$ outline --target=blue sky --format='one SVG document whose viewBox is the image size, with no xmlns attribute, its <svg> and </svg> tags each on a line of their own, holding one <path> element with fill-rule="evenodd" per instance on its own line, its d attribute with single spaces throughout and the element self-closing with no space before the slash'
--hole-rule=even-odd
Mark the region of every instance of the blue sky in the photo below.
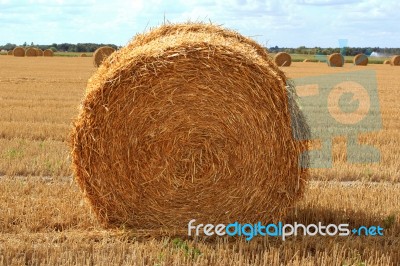
<svg viewBox="0 0 400 266">
<path fill-rule="evenodd" d="M 166 19 L 171 22 L 198 21 L 210 21 L 237 30 L 244 35 L 252 37 L 265 46 L 296 47 L 303 46 L 339 47 L 338 39 L 348 39 L 348 46 L 361 46 L 400 47 L 400 0 L 367 0 L 363 1 L 347 0 L 262 0 L 206 0 L 202 1 L 186 0 L 169 1 L 153 0 L 115 0 L 111 1 L 95 0 L 24 0 L 0 0 L 0 44 L 11 43 L 21 44 L 25 42 L 38 44 L 91 42 L 124 45 L 137 33 L 142 32 L 150 27 L 160 25 Z"/>
</svg>

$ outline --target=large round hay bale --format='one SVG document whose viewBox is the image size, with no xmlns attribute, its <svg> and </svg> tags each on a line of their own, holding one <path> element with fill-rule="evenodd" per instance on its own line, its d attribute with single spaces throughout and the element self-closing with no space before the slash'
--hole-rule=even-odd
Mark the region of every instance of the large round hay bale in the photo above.
<svg viewBox="0 0 400 266">
<path fill-rule="evenodd" d="M 107 46 L 105 46 L 97 49 L 94 53 L 93 58 L 93 62 L 96 67 L 99 67 L 105 59 L 109 57 L 111 54 L 115 52 L 115 49 L 111 47 Z"/>
<path fill-rule="evenodd" d="M 288 53 L 282 52 L 278 52 L 274 57 L 274 61 L 277 65 L 282 67 L 286 66 L 290 66 L 291 64 L 291 57 Z"/>
<path fill-rule="evenodd" d="M 39 56 L 43 56 L 43 52 L 44 54 L 43 50 L 42 50 L 38 48 L 36 50 L 36 55 Z"/>
<path fill-rule="evenodd" d="M 25 55 L 27 57 L 35 57 L 37 56 L 37 52 L 36 48 L 28 48 L 27 50 L 26 48 Z"/>
<path fill-rule="evenodd" d="M 51 49 L 46 49 L 45 51 L 44 49 L 43 56 L 48 57 L 53 57 L 54 53 Z"/>
<path fill-rule="evenodd" d="M 391 58 L 390 62 L 392 66 L 400 66 L 400 55 L 395 55 Z"/>
<path fill-rule="evenodd" d="M 22 47 L 17 47 L 13 49 L 13 55 L 16 57 L 24 57 L 25 55 L 25 49 Z"/>
<path fill-rule="evenodd" d="M 330 55 L 329 54 L 327 62 L 329 66 L 334 67 L 343 67 L 344 63 L 344 56 L 339 53 L 334 53 Z"/>
<path fill-rule="evenodd" d="M 307 138 L 309 129 L 286 83 L 286 76 L 271 60 L 265 50 L 255 42 L 236 33 L 213 25 L 195 24 L 178 24 L 174 25 L 164 25 L 145 34 L 138 35 L 132 42 L 106 59 L 88 82 L 86 93 L 72 132 L 71 142 L 73 163 L 76 179 L 98 217 L 107 226 L 126 226 L 141 229 L 185 229 L 190 219 L 196 219 L 196 223 L 228 223 L 232 222 L 253 223 L 280 219 L 303 194 L 309 170 L 300 167 L 299 155 L 308 147 L 308 141 L 298 142 L 298 138 Z"/>
<path fill-rule="evenodd" d="M 391 64 L 391 61 L 390 60 L 386 60 L 382 63 L 385 64 Z"/>
<path fill-rule="evenodd" d="M 87 57 L 87 54 L 83 53 L 79 55 L 81 56 L 79 57 Z"/>
<path fill-rule="evenodd" d="M 360 53 L 362 54 L 356 54 L 358 55 L 354 56 L 353 60 L 353 64 L 356 65 L 363 66 L 367 66 L 368 64 L 368 56 L 365 56 L 367 55 Z"/>
</svg>

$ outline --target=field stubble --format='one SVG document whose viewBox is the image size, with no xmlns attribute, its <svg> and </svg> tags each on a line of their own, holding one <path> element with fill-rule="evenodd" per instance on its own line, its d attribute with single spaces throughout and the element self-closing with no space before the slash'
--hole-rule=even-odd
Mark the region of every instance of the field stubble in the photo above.
<svg viewBox="0 0 400 266">
<path fill-rule="evenodd" d="M 87 80 L 95 70 L 92 64 L 92 58 L 17 58 L 4 56 L 0 58 L 0 265 L 42 264 L 47 265 L 65 264 L 70 265 L 123 265 L 183 265 L 190 263 L 201 265 L 213 264 L 230 265 L 259 264 L 318 265 L 363 265 L 395 265 L 400 262 L 400 226 L 400 193 L 399 189 L 400 173 L 400 131 L 399 100 L 400 68 L 383 65 L 370 65 L 361 69 L 376 69 L 383 125 L 383 130 L 360 135 L 360 142 L 378 147 L 381 153 L 381 162 L 377 164 L 355 165 L 346 163 L 346 138 L 338 136 L 334 138 L 333 147 L 334 168 L 330 169 L 314 169 L 310 172 L 313 180 L 303 199 L 287 218 L 286 222 L 318 223 L 348 223 L 352 226 L 367 225 L 385 225 L 385 237 L 303 237 L 291 238 L 284 242 L 273 238 L 256 238 L 247 244 L 242 238 L 234 241 L 228 239 L 216 240 L 202 239 L 186 241 L 174 238 L 174 232 L 167 232 L 168 237 L 148 238 L 148 233 L 122 229 L 104 230 L 97 222 L 71 177 L 69 151 L 67 143 L 71 121 L 77 114 L 79 104 L 84 92 Z M 283 69 L 292 78 L 358 70 L 347 63 L 343 68 L 329 68 L 323 63 L 293 63 L 291 67 Z M 375 185 L 358 184 L 346 186 L 337 181 L 378 181 Z M 318 147 L 318 140 L 312 144 Z"/>
</svg>

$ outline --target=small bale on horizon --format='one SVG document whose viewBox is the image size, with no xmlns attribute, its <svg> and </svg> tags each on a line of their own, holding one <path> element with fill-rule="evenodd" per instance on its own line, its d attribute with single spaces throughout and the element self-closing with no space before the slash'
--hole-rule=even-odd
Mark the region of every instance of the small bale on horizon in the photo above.
<svg viewBox="0 0 400 266">
<path fill-rule="evenodd" d="M 42 57 L 43 55 L 43 50 L 42 50 L 38 48 L 36 50 L 36 55 Z"/>
<path fill-rule="evenodd" d="M 33 47 L 26 49 L 25 54 L 26 57 L 35 57 L 37 56 L 37 52 L 36 48 L 31 48 Z"/>
<path fill-rule="evenodd" d="M 51 49 L 47 49 L 43 52 L 43 56 L 48 57 L 53 57 L 54 53 Z"/>
<path fill-rule="evenodd" d="M 343 67 L 345 61 L 343 55 L 339 53 L 334 53 L 330 55 L 329 54 L 327 62 L 328 66 L 333 67 Z"/>
<path fill-rule="evenodd" d="M 353 64 L 359 66 L 367 66 L 368 64 L 368 56 L 364 55 L 366 54 L 361 53 L 354 56 L 353 60 Z"/>
<path fill-rule="evenodd" d="M 391 58 L 390 62 L 392 66 L 400 66 L 400 55 L 395 55 Z"/>
<path fill-rule="evenodd" d="M 106 46 L 98 48 L 94 53 L 93 58 L 93 60 L 94 66 L 99 67 L 105 59 L 106 59 L 112 54 L 115 52 L 115 49 L 111 47 L 107 46 Z"/>
<path fill-rule="evenodd" d="M 13 56 L 16 57 L 25 57 L 25 49 L 22 47 L 17 47 L 13 49 Z"/>
<path fill-rule="evenodd" d="M 275 64 L 276 64 L 281 67 L 287 67 L 291 65 L 291 57 L 288 53 L 284 52 L 279 52 L 274 56 L 274 60 Z"/>
</svg>

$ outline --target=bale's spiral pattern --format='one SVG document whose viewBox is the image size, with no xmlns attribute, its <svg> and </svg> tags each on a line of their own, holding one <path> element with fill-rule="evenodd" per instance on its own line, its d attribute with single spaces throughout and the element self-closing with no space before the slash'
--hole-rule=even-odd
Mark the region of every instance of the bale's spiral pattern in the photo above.
<svg viewBox="0 0 400 266">
<path fill-rule="evenodd" d="M 344 63 L 344 56 L 339 53 L 334 53 L 330 55 L 329 54 L 327 62 L 329 66 L 334 67 L 343 67 Z"/>
<path fill-rule="evenodd" d="M 27 50 L 26 48 L 25 55 L 27 57 L 35 57 L 37 56 L 37 52 L 36 48 L 28 48 Z"/>
<path fill-rule="evenodd" d="M 44 49 L 43 56 L 48 57 L 53 57 L 54 53 L 51 49 L 46 49 L 45 51 Z"/>
<path fill-rule="evenodd" d="M 292 65 L 291 64 L 291 57 L 288 53 L 282 52 L 278 52 L 274 57 L 274 61 L 276 65 L 283 67 Z"/>
<path fill-rule="evenodd" d="M 24 57 L 25 55 L 25 49 L 21 47 L 17 47 L 13 49 L 13 55 L 16 57 Z"/>
<path fill-rule="evenodd" d="M 297 142 L 292 134 L 308 134 L 308 127 L 286 86 L 285 76 L 271 60 L 265 50 L 253 41 L 233 32 L 213 25 L 195 24 L 179 24 L 175 25 L 164 25 L 146 34 L 139 35 L 128 45 L 106 59 L 88 83 L 86 94 L 78 118 L 75 122 L 71 140 L 73 163 L 77 181 L 101 221 L 110 226 L 124 225 L 144 229 L 162 228 L 185 229 L 190 219 L 196 219 L 198 223 L 255 222 L 281 218 L 302 194 L 307 178 L 307 170 L 299 168 L 298 155 L 308 147 L 308 142 Z M 299 119 L 291 121 L 290 111 Z M 289 109 L 289 101 L 293 107 Z"/>
<path fill-rule="evenodd" d="M 39 56 L 43 56 L 43 50 L 42 50 L 38 48 L 37 50 L 36 48 L 36 55 Z"/>
<path fill-rule="evenodd" d="M 392 66 L 400 66 L 400 55 L 395 55 L 391 58 L 390 62 Z"/>
<path fill-rule="evenodd" d="M 115 52 L 115 49 L 111 48 L 113 47 L 103 46 L 105 47 L 101 47 L 96 50 L 93 55 L 93 62 L 96 67 L 99 67 L 104 60 L 108 58 L 111 54 Z"/>
<path fill-rule="evenodd" d="M 356 54 L 358 55 L 354 56 L 353 60 L 353 64 L 355 65 L 364 66 L 368 65 L 368 56 L 365 56 L 367 55 L 360 53 L 362 54 Z"/>
</svg>

